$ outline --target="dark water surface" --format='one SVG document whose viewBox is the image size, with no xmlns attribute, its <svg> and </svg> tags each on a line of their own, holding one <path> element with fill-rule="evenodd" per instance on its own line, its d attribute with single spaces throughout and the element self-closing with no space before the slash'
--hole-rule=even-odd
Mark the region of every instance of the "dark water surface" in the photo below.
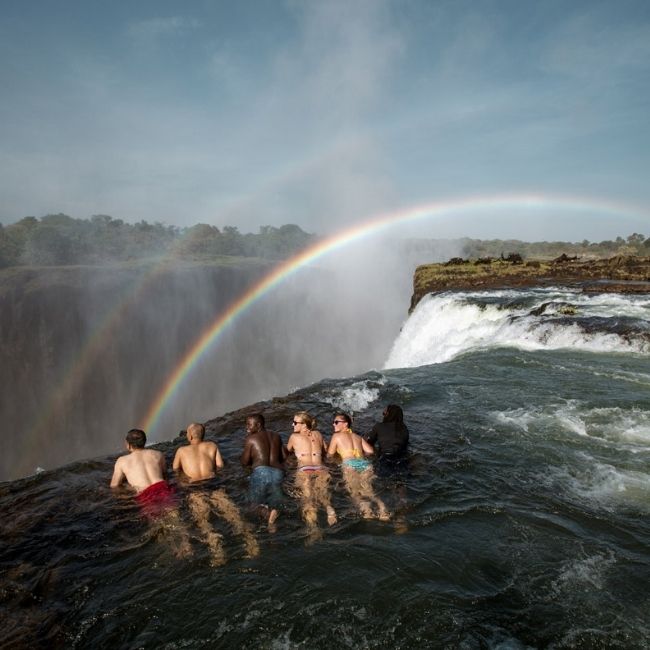
<svg viewBox="0 0 650 650">
<path fill-rule="evenodd" d="M 334 503 L 340 522 L 329 529 L 323 519 L 321 539 L 309 538 L 300 520 L 288 473 L 286 506 L 275 534 L 256 527 L 260 556 L 247 559 L 242 540 L 217 516 L 211 522 L 224 535 L 228 562 L 214 569 L 183 504 L 181 513 L 192 535 L 193 557 L 177 560 L 165 538 L 148 527 L 126 491 L 116 495 L 108 487 L 114 457 L 79 463 L 0 486 L 1 647 L 102 648 L 427 648 L 648 648 L 650 635 L 650 481 L 650 372 L 646 355 L 502 348 L 471 352 L 446 363 L 370 374 L 347 380 L 326 380 L 280 400 L 262 404 L 270 428 L 287 433 L 292 412 L 305 408 L 320 418 L 321 428 L 329 436 L 334 403 L 355 411 L 355 430 L 366 432 L 388 402 L 402 403 L 411 432 L 412 446 L 408 471 L 400 476 L 378 478 L 374 484 L 395 515 L 390 523 L 362 520 L 353 512 L 337 465 L 332 465 Z M 238 506 L 245 506 L 247 482 L 238 462 L 246 410 L 213 421 L 209 428 L 227 463 L 221 483 Z M 176 443 L 160 444 L 170 463 Z"/>
<path fill-rule="evenodd" d="M 191 535 L 193 557 L 178 559 L 173 552 L 169 530 L 162 532 L 143 520 L 127 490 L 113 494 L 108 486 L 115 456 L 91 460 L 0 485 L 0 609 L 0 647 L 9 648 L 650 648 L 650 368 L 646 347 L 644 305 L 604 306 L 597 302 L 526 316 L 550 299 L 545 295 L 523 300 L 494 295 L 481 306 L 445 299 L 434 305 L 433 326 L 422 320 L 413 334 L 405 326 L 392 354 L 409 367 L 342 380 L 326 380 L 287 396 L 209 422 L 208 436 L 218 441 L 227 464 L 220 484 L 243 511 L 246 503 L 247 479 L 239 464 L 245 414 L 262 407 L 270 428 L 282 432 L 286 443 L 292 413 L 305 408 L 318 417 L 323 432 L 329 435 L 335 405 L 354 411 L 356 431 L 367 432 L 387 402 L 402 403 L 413 440 L 407 472 L 377 478 L 374 485 L 393 513 L 391 522 L 365 521 L 354 512 L 341 481 L 340 467 L 333 463 L 331 491 L 340 522 L 331 528 L 321 519 L 321 536 L 308 535 L 299 517 L 290 470 L 286 480 L 286 506 L 274 535 L 247 514 L 260 546 L 259 557 L 247 557 L 243 540 L 218 516 L 210 521 L 224 537 L 227 563 L 215 568 L 183 501 L 179 512 Z M 437 327 L 438 348 L 451 358 L 427 366 L 418 361 L 431 352 L 428 327 Z M 635 319 L 632 337 L 615 331 L 622 314 Z M 597 335 L 578 324 L 581 317 L 599 318 Z M 159 445 L 170 462 L 180 440 Z M 472 321 L 463 345 L 456 341 L 466 322 Z M 565 340 L 556 350 L 547 342 Z M 456 345 L 461 353 L 447 354 Z"/>
</svg>

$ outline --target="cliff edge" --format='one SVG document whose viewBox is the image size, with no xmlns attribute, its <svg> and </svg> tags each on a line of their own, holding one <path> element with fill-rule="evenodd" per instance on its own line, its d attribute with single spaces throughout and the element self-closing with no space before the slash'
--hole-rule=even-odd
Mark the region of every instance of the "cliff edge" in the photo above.
<svg viewBox="0 0 650 650">
<path fill-rule="evenodd" d="M 413 310 L 422 298 L 429 293 L 445 291 L 469 291 L 538 286 L 565 286 L 580 287 L 583 291 L 600 292 L 641 293 L 650 292 L 650 257 L 630 256 L 617 256 L 612 258 L 583 260 L 563 255 L 553 260 L 524 261 L 519 255 L 514 254 L 504 258 L 485 258 L 472 261 L 455 258 L 445 263 L 428 264 L 417 267 L 414 276 L 413 293 L 409 312 Z"/>
</svg>

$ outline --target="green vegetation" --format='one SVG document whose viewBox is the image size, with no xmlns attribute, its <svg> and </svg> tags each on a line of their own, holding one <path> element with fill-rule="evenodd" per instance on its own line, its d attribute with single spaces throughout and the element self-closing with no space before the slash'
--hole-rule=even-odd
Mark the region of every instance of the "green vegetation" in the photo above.
<svg viewBox="0 0 650 650">
<path fill-rule="evenodd" d="M 537 242 L 531 243 L 518 240 L 478 240 L 466 238 L 461 239 L 463 257 L 471 259 L 488 258 L 496 258 L 516 252 L 525 259 L 552 259 L 564 254 L 570 256 L 578 256 L 595 259 L 609 257 L 616 255 L 650 255 L 650 238 L 646 239 L 643 234 L 634 233 L 625 239 L 619 236 L 614 240 L 605 240 L 597 243 L 584 240 L 578 243 L 562 242 Z"/>
<path fill-rule="evenodd" d="M 460 258 L 453 258 L 447 262 L 421 265 L 415 270 L 411 311 L 423 296 L 429 293 L 450 290 L 477 290 L 531 286 L 558 285 L 562 286 L 591 284 L 600 291 L 645 292 L 650 291 L 650 256 L 634 255 L 615 255 L 608 258 L 582 259 L 577 256 L 568 257 L 565 253 L 552 260 L 523 260 L 519 254 L 512 254 L 504 259 L 500 258 L 495 259 L 483 258 L 471 261 Z M 599 284 L 603 280 L 609 281 L 606 286 Z"/>
<path fill-rule="evenodd" d="M 222 229 L 206 224 L 199 224 L 186 228 L 142 221 L 132 224 L 104 215 L 95 215 L 88 219 L 76 219 L 64 214 L 50 214 L 39 218 L 30 216 L 4 227 L 0 223 L 0 267 L 92 265 L 119 262 L 139 261 L 166 255 L 180 261 L 210 261 L 227 256 L 273 260 L 286 259 L 314 241 L 317 235 L 304 232 L 298 225 L 263 226 L 257 234 L 242 234 L 236 227 L 226 226 Z M 451 241 L 406 239 L 401 244 L 407 249 L 419 250 L 431 244 L 460 246 L 464 258 L 475 259 L 500 258 L 516 251 L 526 261 L 556 258 L 562 254 L 590 259 L 609 257 L 616 255 L 650 255 L 650 238 L 635 232 L 625 239 L 621 237 L 596 243 L 585 240 L 579 243 L 559 242 L 525 242 L 517 240 L 481 240 L 465 238 Z"/>
<path fill-rule="evenodd" d="M 234 256 L 274 260 L 287 258 L 312 242 L 316 236 L 305 232 L 297 225 L 284 225 L 280 227 L 263 226 L 258 234 L 241 234 L 236 227 L 227 226 L 222 229 L 202 223 L 185 229 L 158 223 L 150 224 L 145 221 L 129 224 L 106 215 L 95 215 L 90 219 L 76 219 L 64 214 L 51 214 L 40 218 L 26 217 L 15 223 L 4 227 L 0 223 L 0 267 L 89 265 L 140 260 L 166 255 L 179 260 L 213 261 L 224 256 Z"/>
</svg>

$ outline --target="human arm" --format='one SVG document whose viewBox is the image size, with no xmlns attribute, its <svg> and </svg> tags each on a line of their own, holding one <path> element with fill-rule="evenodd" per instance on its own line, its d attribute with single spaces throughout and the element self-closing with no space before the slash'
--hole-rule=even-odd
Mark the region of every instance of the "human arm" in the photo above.
<svg viewBox="0 0 650 650">
<path fill-rule="evenodd" d="M 373 426 L 373 427 L 370 432 L 364 435 L 363 438 L 367 442 L 374 447 L 375 442 L 376 444 L 377 438 L 377 433 L 376 426 Z"/>
<path fill-rule="evenodd" d="M 224 462 L 217 444 L 215 442 L 215 449 L 216 447 L 215 456 L 215 463 L 216 467 L 220 469 L 224 467 Z"/>
<path fill-rule="evenodd" d="M 328 453 L 328 448 L 324 438 L 322 434 L 318 431 L 314 432 L 317 433 L 320 440 L 321 453 L 325 455 L 329 454 Z"/>
<path fill-rule="evenodd" d="M 177 449 L 173 461 L 172 468 L 175 473 L 177 473 L 182 470 L 182 456 L 181 449 Z"/>
<path fill-rule="evenodd" d="M 280 454 L 280 458 L 282 462 L 284 462 L 288 456 L 288 452 L 286 447 L 283 442 L 282 437 L 279 433 L 278 435 L 280 450 L 279 449 Z"/>
<path fill-rule="evenodd" d="M 281 436 L 276 433 L 269 433 L 268 438 L 270 448 L 269 457 L 269 461 L 273 461 L 280 464 L 283 464 L 286 456 Z"/>
<path fill-rule="evenodd" d="M 244 448 L 240 457 L 240 461 L 243 466 L 247 466 L 251 464 L 251 448 L 252 446 L 250 442 L 247 437 L 244 444 Z"/>
<path fill-rule="evenodd" d="M 159 466 L 162 477 L 165 478 L 167 477 L 167 473 L 165 457 L 163 453 L 161 452 L 159 453 L 158 462 Z"/>
<path fill-rule="evenodd" d="M 365 455 L 373 455 L 374 453 L 374 447 L 368 442 L 363 438 L 361 438 L 362 449 Z"/>
<path fill-rule="evenodd" d="M 119 486 L 125 478 L 125 474 L 122 465 L 123 465 L 122 458 L 119 458 L 115 464 L 113 475 L 110 484 L 110 488 L 115 488 Z"/>
<path fill-rule="evenodd" d="M 332 437 L 328 448 L 327 449 L 327 456 L 333 456 L 337 453 L 338 443 L 338 434 L 335 433 Z"/>
</svg>

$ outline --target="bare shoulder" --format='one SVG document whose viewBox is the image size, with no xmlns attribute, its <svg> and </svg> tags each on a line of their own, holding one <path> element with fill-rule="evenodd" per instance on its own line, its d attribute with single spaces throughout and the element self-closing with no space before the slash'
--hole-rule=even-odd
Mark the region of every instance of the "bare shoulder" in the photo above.
<svg viewBox="0 0 650 650">
<path fill-rule="evenodd" d="M 200 444 L 202 450 L 206 451 L 207 452 L 213 452 L 217 450 L 218 446 L 216 442 L 212 441 L 202 441 Z"/>
</svg>

